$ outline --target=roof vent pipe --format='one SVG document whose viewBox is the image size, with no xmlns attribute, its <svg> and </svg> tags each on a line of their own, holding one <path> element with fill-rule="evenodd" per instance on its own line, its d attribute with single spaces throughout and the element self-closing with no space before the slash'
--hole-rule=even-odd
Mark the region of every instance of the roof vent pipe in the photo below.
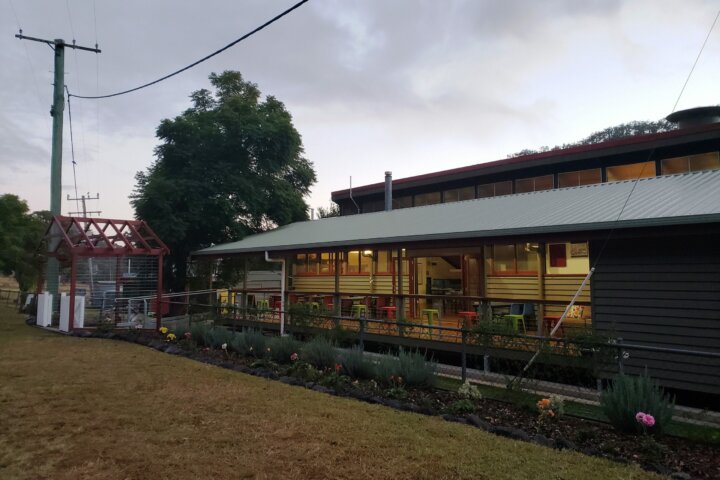
<svg viewBox="0 0 720 480">
<path fill-rule="evenodd" d="M 392 211 L 392 171 L 385 171 L 385 211 Z"/>
</svg>

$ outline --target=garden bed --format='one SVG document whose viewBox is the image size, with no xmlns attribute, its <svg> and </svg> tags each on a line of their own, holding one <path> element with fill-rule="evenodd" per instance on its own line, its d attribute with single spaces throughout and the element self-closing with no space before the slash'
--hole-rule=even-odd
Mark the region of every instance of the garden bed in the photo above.
<svg viewBox="0 0 720 480">
<path fill-rule="evenodd" d="M 301 355 L 273 352 L 263 344 L 253 351 L 252 345 L 245 345 L 244 355 L 237 353 L 220 335 L 213 346 L 213 339 L 196 341 L 190 333 L 186 336 L 179 333 L 169 342 L 157 332 L 113 332 L 78 333 L 80 334 L 135 342 L 159 350 L 245 373 L 304 387 L 330 394 L 349 397 L 398 409 L 428 415 L 441 416 L 449 421 L 465 423 L 498 435 L 539 444 L 552 448 L 577 450 L 586 454 L 622 462 L 635 463 L 646 469 L 679 478 L 720 478 L 720 446 L 694 442 L 687 439 L 668 436 L 661 437 L 628 435 L 617 432 L 609 424 L 567 415 L 550 417 L 539 415 L 536 405 L 525 403 L 520 405 L 486 397 L 469 400 L 468 396 L 452 391 L 435 388 L 411 386 L 395 373 L 384 381 L 351 377 L 348 370 L 340 360 L 325 359 L 325 367 L 317 367 L 305 362 Z M 288 357 L 284 363 L 276 360 Z M 239 352 L 244 347 L 235 347 Z"/>
</svg>

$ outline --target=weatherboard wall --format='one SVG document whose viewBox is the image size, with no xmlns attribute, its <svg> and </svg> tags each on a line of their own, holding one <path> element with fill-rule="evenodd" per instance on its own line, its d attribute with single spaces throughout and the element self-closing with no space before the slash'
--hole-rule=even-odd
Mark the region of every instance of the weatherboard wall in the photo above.
<svg viewBox="0 0 720 480">
<path fill-rule="evenodd" d="M 626 343 L 695 351 L 720 353 L 720 234 L 711 228 L 707 234 L 683 235 L 670 234 L 664 237 L 648 237 L 616 239 L 610 242 L 598 260 L 593 278 L 592 299 L 594 324 L 598 330 L 620 338 Z M 647 368 L 649 375 L 657 379 L 665 386 L 686 390 L 720 394 L 720 359 L 693 355 L 628 350 L 629 356 L 624 365 L 626 373 L 640 374 Z M 602 248 L 602 240 L 591 243 L 591 254 L 597 257 Z"/>
</svg>

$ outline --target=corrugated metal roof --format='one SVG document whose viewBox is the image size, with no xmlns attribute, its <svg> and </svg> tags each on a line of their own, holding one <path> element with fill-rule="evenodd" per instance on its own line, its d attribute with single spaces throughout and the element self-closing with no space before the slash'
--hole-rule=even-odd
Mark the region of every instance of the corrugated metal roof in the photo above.
<svg viewBox="0 0 720 480">
<path fill-rule="evenodd" d="M 293 223 L 267 232 L 250 236 L 240 241 L 215 246 L 198 251 L 193 255 L 221 255 L 225 254 L 308 249 L 447 239 L 474 238 L 608 229 L 613 227 L 620 228 L 720 222 L 720 170 L 642 179 L 638 181 L 625 181 L 512 195 L 380 212 Z"/>
</svg>

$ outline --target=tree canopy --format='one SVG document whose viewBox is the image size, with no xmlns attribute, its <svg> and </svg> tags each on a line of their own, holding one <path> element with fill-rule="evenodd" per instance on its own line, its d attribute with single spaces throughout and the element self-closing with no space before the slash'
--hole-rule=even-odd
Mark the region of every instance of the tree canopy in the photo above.
<svg viewBox="0 0 720 480">
<path fill-rule="evenodd" d="M 29 291 L 33 286 L 37 279 L 39 264 L 37 256 L 37 249 L 45 231 L 50 214 L 44 211 L 30 213 L 27 203 L 16 195 L 5 194 L 0 196 L 0 250 L 0 272 L 5 275 L 13 275 L 19 285 L 20 291 Z"/>
<path fill-rule="evenodd" d="M 666 120 L 662 119 L 657 121 L 635 121 L 624 123 L 609 127 L 594 133 L 579 141 L 551 147 L 543 146 L 537 149 L 524 149 L 518 152 L 508 155 L 508 158 L 567 148 L 575 146 L 601 143 L 609 140 L 637 135 L 658 133 L 673 130 L 676 126 Z"/>
<path fill-rule="evenodd" d="M 238 71 L 227 71 L 209 76 L 214 92 L 204 89 L 191 93 L 192 106 L 176 118 L 162 120 L 155 133 L 162 143 L 155 149 L 156 160 L 146 171 L 136 173 L 136 184 L 131 200 L 137 217 L 147 221 L 172 251 L 167 266 L 169 285 L 176 290 L 185 286 L 187 261 L 190 252 L 219 243 L 238 240 L 246 235 L 307 218 L 307 206 L 304 197 L 316 180 L 313 164 L 305 158 L 301 139 L 284 104 L 271 95 L 262 99 L 258 86 L 245 80 Z"/>
</svg>

